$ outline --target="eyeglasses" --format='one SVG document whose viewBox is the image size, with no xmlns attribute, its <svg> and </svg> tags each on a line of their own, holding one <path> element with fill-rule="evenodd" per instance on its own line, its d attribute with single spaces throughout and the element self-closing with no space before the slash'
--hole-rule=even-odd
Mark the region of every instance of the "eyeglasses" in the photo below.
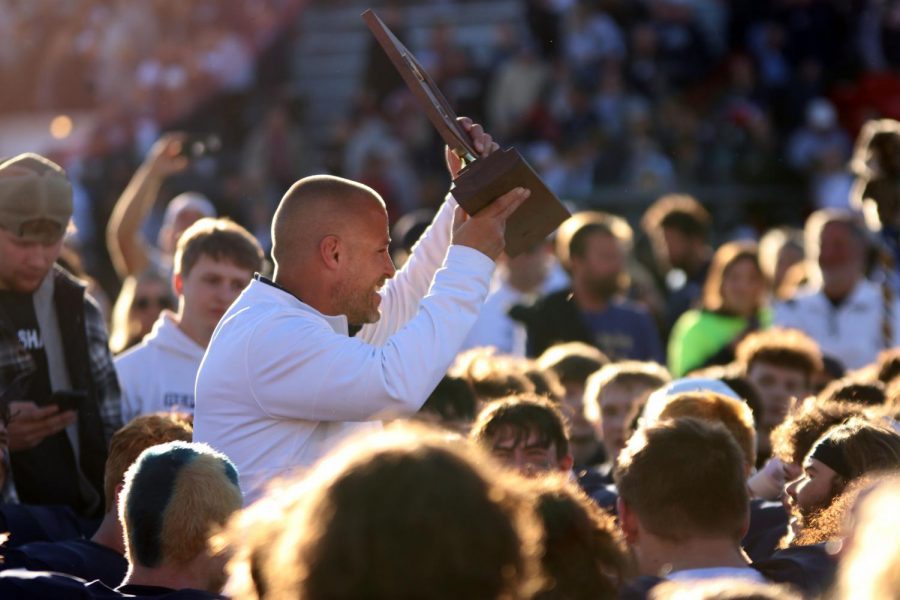
<svg viewBox="0 0 900 600">
<path fill-rule="evenodd" d="M 173 300 L 168 296 L 164 296 L 152 297 L 143 296 L 135 298 L 132 304 L 132 308 L 139 310 L 146 310 L 153 304 L 161 310 L 164 309 L 168 309 L 173 307 Z"/>
</svg>

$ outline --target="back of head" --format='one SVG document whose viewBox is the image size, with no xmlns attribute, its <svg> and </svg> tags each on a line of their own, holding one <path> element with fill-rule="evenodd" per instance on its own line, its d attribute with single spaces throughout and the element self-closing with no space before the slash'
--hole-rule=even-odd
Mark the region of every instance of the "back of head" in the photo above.
<svg viewBox="0 0 900 600">
<path fill-rule="evenodd" d="M 741 449 L 746 464 L 750 469 L 756 463 L 756 434 L 752 412 L 744 402 L 724 395 L 711 392 L 695 392 L 678 394 L 669 399 L 659 416 L 660 420 L 690 417 L 708 422 L 721 424 L 730 432 Z"/>
<path fill-rule="evenodd" d="M 362 198 L 372 199 L 384 205 L 379 195 L 368 186 L 343 178 L 327 175 L 318 175 L 304 178 L 296 182 L 283 196 L 273 218 L 272 229 L 272 255 L 275 262 L 281 265 L 289 264 L 317 246 L 323 235 L 337 233 L 337 229 L 348 225 L 348 216 L 353 212 L 347 210 L 347 203 Z"/>
<path fill-rule="evenodd" d="M 504 475 L 490 468 L 489 460 L 473 448 L 433 435 L 400 430 L 369 436 L 326 459 L 302 485 L 306 496 L 284 523 L 284 532 L 264 569 L 266 586 L 276 597 L 349 599 L 362 597 L 441 599 L 518 597 L 533 585 L 533 562 L 540 529 Z"/>
<path fill-rule="evenodd" d="M 253 235 L 241 226 L 226 218 L 202 218 L 187 228 L 178 240 L 174 261 L 174 272 L 187 276 L 201 256 L 207 256 L 215 261 L 226 261 L 250 272 L 262 271 L 264 257 L 263 250 Z"/>
<path fill-rule="evenodd" d="M 793 412 L 789 413 L 785 421 L 772 431 L 771 436 L 773 455 L 785 463 L 801 465 L 804 458 L 818 438 L 832 427 L 841 423 L 853 416 L 866 414 L 866 406 L 852 403 L 820 400 L 810 396 L 797 406 Z"/>
<path fill-rule="evenodd" d="M 661 197 L 650 206 L 644 214 L 641 221 L 642 229 L 650 236 L 658 235 L 665 228 L 675 229 L 686 236 L 705 240 L 708 235 L 711 224 L 711 217 L 708 211 L 693 197 L 685 194 L 669 194 Z"/>
<path fill-rule="evenodd" d="M 745 479 L 744 456 L 730 432 L 724 426 L 682 417 L 637 430 L 619 456 L 614 475 L 620 498 L 636 516 L 646 530 L 658 537 L 674 542 L 680 542 L 696 538 L 724 538 L 738 543 L 742 536 L 749 509 L 749 498 Z"/>
<path fill-rule="evenodd" d="M 125 474 L 125 484 L 119 503 L 119 514 L 125 533 L 126 551 L 130 564 L 148 568 L 166 567 L 183 568 L 196 558 L 207 552 L 207 539 L 213 528 L 224 524 L 233 513 L 241 508 L 242 496 L 238 483 L 238 471 L 228 458 L 203 444 L 170 442 L 149 448 L 143 452 Z"/>
<path fill-rule="evenodd" d="M 847 402 L 872 406 L 880 406 L 885 404 L 886 398 L 885 385 L 879 381 L 864 382 L 855 380 L 851 378 L 845 378 L 830 382 L 817 396 L 824 401 Z"/>
<path fill-rule="evenodd" d="M 900 470 L 900 434 L 891 427 L 859 417 L 852 417 L 847 421 L 828 430 L 815 444 L 808 454 L 810 458 L 817 459 L 832 469 L 846 484 L 870 472 L 882 470 Z"/>
<path fill-rule="evenodd" d="M 752 333 L 743 338 L 736 348 L 735 355 L 737 363 L 741 365 L 747 373 L 757 361 L 803 372 L 808 379 L 823 369 L 822 354 L 817 343 L 802 331 L 795 329 L 773 328 Z"/>
<path fill-rule="evenodd" d="M 113 434 L 105 467 L 104 488 L 107 511 L 115 510 L 116 488 L 122 483 L 127 470 L 147 448 L 160 444 L 174 441 L 191 442 L 193 429 L 190 416 L 177 413 L 155 413 L 136 417 Z"/>
<path fill-rule="evenodd" d="M 541 369 L 554 371 L 563 384 L 576 383 L 582 385 L 590 375 L 611 361 L 597 348 L 581 342 L 568 342 L 553 345 L 545 350 L 537 360 L 537 366 Z"/>
<path fill-rule="evenodd" d="M 570 599 L 617 599 L 620 586 L 631 574 L 632 567 L 625 543 L 612 515 L 599 508 L 596 503 L 563 477 L 553 476 L 534 482 L 529 491 L 535 495 L 536 513 L 544 528 L 542 564 L 547 582 L 543 591 L 535 597 L 540 600 Z"/>
</svg>

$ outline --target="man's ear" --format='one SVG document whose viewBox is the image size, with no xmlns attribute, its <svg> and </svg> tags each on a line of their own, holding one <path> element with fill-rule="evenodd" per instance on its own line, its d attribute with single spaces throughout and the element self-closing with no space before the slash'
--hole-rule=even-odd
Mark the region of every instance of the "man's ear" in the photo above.
<svg viewBox="0 0 900 600">
<path fill-rule="evenodd" d="M 343 248 L 340 238 L 335 235 L 326 235 L 320 242 L 319 247 L 320 255 L 326 267 L 332 270 L 339 268 L 343 252 Z"/>
<path fill-rule="evenodd" d="M 630 509 L 620 496 L 617 499 L 617 510 L 620 527 L 624 535 L 626 541 L 629 545 L 633 545 L 638 541 L 639 535 L 639 528 L 636 515 Z"/>
<path fill-rule="evenodd" d="M 568 454 L 562 458 L 558 462 L 560 471 L 564 472 L 568 472 L 573 468 L 574 462 L 574 457 L 570 454 Z"/>
<path fill-rule="evenodd" d="M 180 273 L 174 273 L 172 277 L 172 286 L 176 296 L 181 297 L 183 294 L 183 275 Z"/>
</svg>

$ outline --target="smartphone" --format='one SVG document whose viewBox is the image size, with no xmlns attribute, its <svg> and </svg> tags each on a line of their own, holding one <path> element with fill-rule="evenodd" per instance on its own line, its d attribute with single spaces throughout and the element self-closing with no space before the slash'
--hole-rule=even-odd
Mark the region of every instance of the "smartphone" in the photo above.
<svg viewBox="0 0 900 600">
<path fill-rule="evenodd" d="M 87 392 L 78 390 L 65 390 L 53 392 L 49 400 L 48 404 L 56 404 L 61 412 L 74 410 L 78 410 L 83 402 L 87 399 Z"/>
<path fill-rule="evenodd" d="M 181 155 L 193 159 L 197 159 L 209 155 L 218 153 L 221 149 L 222 145 L 221 139 L 216 134 L 188 134 L 182 144 L 181 149 Z"/>
</svg>

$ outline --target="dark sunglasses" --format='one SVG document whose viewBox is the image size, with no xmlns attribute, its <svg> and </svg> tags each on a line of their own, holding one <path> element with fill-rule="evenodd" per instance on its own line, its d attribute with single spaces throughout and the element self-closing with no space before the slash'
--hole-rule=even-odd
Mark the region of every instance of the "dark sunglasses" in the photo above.
<svg viewBox="0 0 900 600">
<path fill-rule="evenodd" d="M 133 308 L 140 310 L 145 310 L 150 307 L 151 303 L 158 307 L 160 309 L 167 309 L 173 307 L 173 300 L 168 296 L 149 297 L 143 296 L 141 297 L 136 297 L 132 303 Z"/>
</svg>

